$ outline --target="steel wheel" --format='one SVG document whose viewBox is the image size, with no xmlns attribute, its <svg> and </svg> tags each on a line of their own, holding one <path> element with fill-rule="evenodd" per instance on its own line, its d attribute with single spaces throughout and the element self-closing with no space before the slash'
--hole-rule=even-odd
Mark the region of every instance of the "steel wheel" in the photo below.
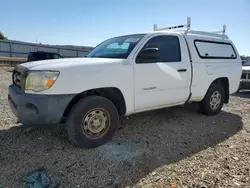
<svg viewBox="0 0 250 188">
<path fill-rule="evenodd" d="M 216 83 L 212 83 L 207 92 L 205 96 L 199 105 L 199 110 L 200 112 L 209 116 L 217 115 L 221 110 L 223 106 L 225 99 L 226 95 L 225 94 L 224 87 L 220 84 Z"/>
<path fill-rule="evenodd" d="M 212 95 L 211 96 L 210 101 L 210 105 L 211 109 L 215 110 L 220 106 L 221 102 L 221 95 L 219 91 L 214 91 Z"/>
<path fill-rule="evenodd" d="M 88 96 L 81 99 L 72 109 L 69 115 L 67 122 L 67 131 L 69 140 L 78 146 L 82 148 L 93 148 L 97 147 L 106 143 L 112 139 L 116 131 L 119 126 L 119 116 L 118 111 L 115 105 L 109 100 L 101 96 Z"/>
<path fill-rule="evenodd" d="M 81 124 L 83 133 L 89 138 L 92 139 L 97 139 L 102 137 L 108 130 L 110 126 L 110 116 L 108 112 L 104 109 L 93 109 L 87 113 L 86 114 L 83 119 Z"/>
</svg>

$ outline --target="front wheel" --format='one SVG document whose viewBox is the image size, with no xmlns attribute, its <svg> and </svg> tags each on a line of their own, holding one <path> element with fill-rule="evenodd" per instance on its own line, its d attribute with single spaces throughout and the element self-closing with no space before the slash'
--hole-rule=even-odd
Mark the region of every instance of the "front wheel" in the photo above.
<svg viewBox="0 0 250 188">
<path fill-rule="evenodd" d="M 222 108 L 224 103 L 225 93 L 223 86 L 221 84 L 213 83 L 209 88 L 204 98 L 200 103 L 199 105 L 200 107 L 200 112 L 209 116 L 216 115 L 220 112 Z"/>
<path fill-rule="evenodd" d="M 67 130 L 69 139 L 82 148 L 93 148 L 101 145 L 111 140 L 117 129 L 119 124 L 119 116 L 116 108 L 113 103 L 109 100 L 103 97 L 97 96 L 91 96 L 81 99 L 72 110 L 69 119 L 67 123 Z"/>
</svg>

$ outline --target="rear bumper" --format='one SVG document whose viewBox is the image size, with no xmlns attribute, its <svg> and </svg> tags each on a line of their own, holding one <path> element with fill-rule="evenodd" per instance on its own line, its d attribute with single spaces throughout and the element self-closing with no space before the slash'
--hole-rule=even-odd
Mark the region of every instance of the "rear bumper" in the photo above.
<svg viewBox="0 0 250 188">
<path fill-rule="evenodd" d="M 31 94 L 21 93 L 14 85 L 10 85 L 8 89 L 8 99 L 10 107 L 13 113 L 18 119 L 22 124 L 31 125 L 50 125 L 59 124 L 62 118 L 64 112 L 69 103 L 75 95 L 74 94 L 62 95 L 47 95 Z"/>
</svg>

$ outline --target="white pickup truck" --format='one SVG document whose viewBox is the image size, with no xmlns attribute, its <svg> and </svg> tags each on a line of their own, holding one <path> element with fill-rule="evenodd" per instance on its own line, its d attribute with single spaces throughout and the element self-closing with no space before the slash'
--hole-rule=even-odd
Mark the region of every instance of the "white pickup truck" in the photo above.
<svg viewBox="0 0 250 188">
<path fill-rule="evenodd" d="M 190 18 L 187 24 L 183 25 L 160 29 L 155 25 L 152 33 L 135 34 L 117 37 L 106 40 L 95 48 L 85 58 L 75 58 L 48 60 L 26 63 L 17 66 L 13 72 L 13 84 L 9 86 L 8 99 L 13 112 L 21 123 L 29 125 L 46 125 L 65 124 L 69 138 L 82 148 L 92 148 L 103 144 L 112 139 L 118 127 L 120 117 L 140 112 L 189 103 L 198 103 L 200 112 L 207 115 L 215 115 L 219 113 L 224 103 L 229 103 L 229 94 L 236 92 L 239 85 L 242 68 L 240 56 L 231 40 L 225 34 L 225 26 L 221 33 L 214 33 L 190 30 Z M 188 27 L 183 31 L 174 31 L 170 29 Z"/>
</svg>

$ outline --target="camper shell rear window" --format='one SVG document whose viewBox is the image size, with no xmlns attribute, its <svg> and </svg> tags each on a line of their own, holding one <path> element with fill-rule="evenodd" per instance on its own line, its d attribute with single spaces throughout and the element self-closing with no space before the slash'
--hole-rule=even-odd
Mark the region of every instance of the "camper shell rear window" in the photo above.
<svg viewBox="0 0 250 188">
<path fill-rule="evenodd" d="M 210 41 L 204 40 L 194 40 L 194 44 L 198 54 L 200 58 L 205 59 L 236 59 L 237 57 L 237 55 L 234 48 L 233 48 L 232 44 L 223 42 Z"/>
</svg>

